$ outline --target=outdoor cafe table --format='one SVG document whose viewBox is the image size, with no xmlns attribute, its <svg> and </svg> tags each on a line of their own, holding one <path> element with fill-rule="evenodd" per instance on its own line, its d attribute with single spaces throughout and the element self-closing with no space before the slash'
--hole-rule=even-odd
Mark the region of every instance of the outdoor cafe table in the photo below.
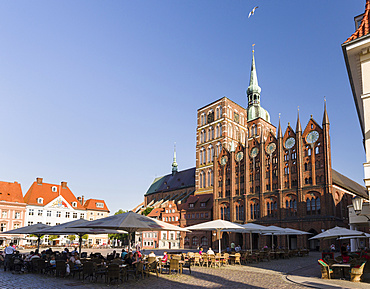
<svg viewBox="0 0 370 289">
<path fill-rule="evenodd" d="M 336 263 L 330 266 L 333 268 L 339 268 L 341 272 L 341 279 L 345 279 L 344 269 L 347 268 L 349 268 L 350 270 L 351 266 L 350 264 L 338 263 Z"/>
</svg>

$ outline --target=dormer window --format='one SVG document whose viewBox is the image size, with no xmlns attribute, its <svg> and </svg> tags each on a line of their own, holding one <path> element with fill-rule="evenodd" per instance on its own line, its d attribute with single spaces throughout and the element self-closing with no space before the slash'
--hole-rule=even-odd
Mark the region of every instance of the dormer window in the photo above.
<svg viewBox="0 0 370 289">
<path fill-rule="evenodd" d="M 205 207 L 206 205 L 206 203 L 205 202 L 201 202 L 200 205 L 200 207 Z"/>
<path fill-rule="evenodd" d="M 189 206 L 189 208 L 194 208 L 194 203 L 190 203 Z"/>
<path fill-rule="evenodd" d="M 56 186 L 52 186 L 51 190 L 53 191 L 51 192 L 57 192 L 57 187 Z"/>
<path fill-rule="evenodd" d="M 104 204 L 100 202 L 97 202 L 96 205 L 97 208 L 104 208 Z"/>
<path fill-rule="evenodd" d="M 39 204 L 43 204 L 43 198 L 37 198 L 37 203 Z"/>
<path fill-rule="evenodd" d="M 77 207 L 77 202 L 72 202 L 72 207 Z"/>
</svg>

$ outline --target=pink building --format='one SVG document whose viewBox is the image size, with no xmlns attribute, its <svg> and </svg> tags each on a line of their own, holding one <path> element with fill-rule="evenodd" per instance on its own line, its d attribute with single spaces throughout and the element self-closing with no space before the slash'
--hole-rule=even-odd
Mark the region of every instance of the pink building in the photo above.
<svg viewBox="0 0 370 289">
<path fill-rule="evenodd" d="M 23 199 L 23 196 L 21 186 L 17 181 L 13 183 L 9 182 L 0 181 L 0 231 L 3 232 L 14 229 L 19 228 L 24 226 L 25 215 L 26 211 L 26 204 Z M 7 244 L 11 241 L 19 245 L 22 235 L 10 235 L 2 234 L 0 237 L 0 246 Z"/>
</svg>

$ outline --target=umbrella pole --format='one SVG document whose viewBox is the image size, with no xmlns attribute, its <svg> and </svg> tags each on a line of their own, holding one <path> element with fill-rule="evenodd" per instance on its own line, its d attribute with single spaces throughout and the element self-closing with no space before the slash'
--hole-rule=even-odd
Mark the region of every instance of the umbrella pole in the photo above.
<svg viewBox="0 0 370 289">
<path fill-rule="evenodd" d="M 271 248 L 274 252 L 275 251 L 274 248 L 274 235 L 272 232 L 272 244 Z"/>
<path fill-rule="evenodd" d="M 222 232 L 218 231 L 219 237 L 219 253 L 221 253 L 221 233 Z"/>
<path fill-rule="evenodd" d="M 83 235 L 79 234 L 79 257 L 81 258 L 82 244 L 82 236 Z"/>
<path fill-rule="evenodd" d="M 250 232 L 250 250 L 252 254 L 252 246 L 253 248 L 252 243 L 252 232 Z"/>
<path fill-rule="evenodd" d="M 41 235 L 37 235 L 38 240 L 37 238 L 38 247 L 38 251 L 39 251 L 40 243 Z"/>
</svg>

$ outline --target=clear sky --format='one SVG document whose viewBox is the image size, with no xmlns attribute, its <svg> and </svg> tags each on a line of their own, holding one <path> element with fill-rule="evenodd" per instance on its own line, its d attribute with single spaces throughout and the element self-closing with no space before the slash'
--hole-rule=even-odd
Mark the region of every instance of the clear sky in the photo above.
<svg viewBox="0 0 370 289">
<path fill-rule="evenodd" d="M 259 84 L 262 88 L 261 105 L 270 113 L 273 124 L 277 126 L 279 113 L 284 131 L 289 121 L 295 129 L 298 105 L 303 129 L 311 115 L 321 125 L 325 95 L 331 126 L 332 161 L 333 168 L 362 184 L 364 155 L 361 132 L 340 45 L 355 31 L 353 17 L 364 12 L 365 0 L 312 0 L 308 1 L 280 0 L 191 0 L 43 1 L 0 1 L 0 180 L 21 182 L 24 195 L 36 177 L 44 177 L 44 182 L 55 183 L 66 181 L 76 196 L 104 199 L 112 212 L 122 209 L 131 209 L 141 202 L 144 194 L 155 177 L 170 173 L 173 154 L 173 143 L 177 142 L 177 160 L 180 170 L 195 166 L 196 110 L 224 96 L 246 107 L 246 89 L 248 85 L 251 61 L 251 47 L 254 42 Z M 255 15 L 248 19 L 248 12 L 258 4 Z"/>
</svg>

